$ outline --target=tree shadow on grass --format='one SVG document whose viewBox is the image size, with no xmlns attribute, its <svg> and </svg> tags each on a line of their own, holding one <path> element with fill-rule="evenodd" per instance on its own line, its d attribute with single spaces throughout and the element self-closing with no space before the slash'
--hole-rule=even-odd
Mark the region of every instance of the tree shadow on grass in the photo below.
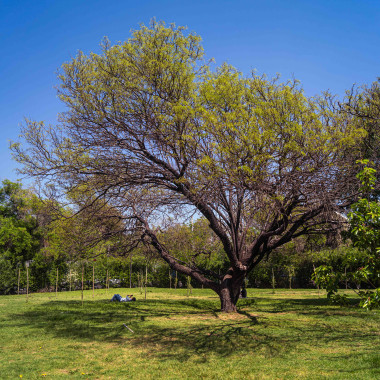
<svg viewBox="0 0 380 380">
<path fill-rule="evenodd" d="M 323 344 L 343 340 L 349 343 L 353 336 L 349 329 L 336 329 L 328 323 L 312 320 L 301 323 L 280 314 L 291 313 L 297 317 L 319 313 L 326 317 L 331 310 L 321 308 L 325 303 L 320 300 L 300 300 L 288 299 L 260 301 L 260 307 L 252 306 L 255 300 L 245 300 L 239 304 L 239 313 L 223 314 L 218 311 L 218 303 L 213 300 L 182 299 L 180 300 L 152 300 L 130 303 L 112 303 L 108 301 L 85 301 L 83 307 L 79 301 L 51 301 L 35 306 L 25 313 L 12 315 L 14 323 L 26 325 L 37 333 L 41 330 L 56 337 L 71 339 L 75 342 L 99 342 L 121 344 L 128 342 L 134 346 L 144 349 L 145 354 L 161 359 L 193 360 L 206 361 L 211 354 L 227 358 L 231 354 L 245 354 L 249 352 L 260 355 L 273 356 L 284 354 L 302 344 Z M 372 339 L 359 330 L 355 332 L 355 339 Z M 260 314 L 275 315 L 273 320 Z M 133 332 L 126 328 L 126 324 Z"/>
<path fill-rule="evenodd" d="M 365 317 L 368 315 L 365 310 L 357 307 L 358 303 L 358 299 L 354 298 L 347 298 L 348 305 L 344 307 L 340 307 L 339 305 L 333 304 L 326 298 L 311 298 L 303 299 L 285 298 L 277 299 L 260 297 L 255 308 L 259 311 L 264 311 L 268 313 L 273 313 L 273 314 L 286 312 L 291 313 L 295 313 L 307 315 L 324 315 L 328 316 L 335 315 L 354 315 L 358 317 Z M 241 304 L 242 307 L 247 305 L 245 304 Z"/>
<path fill-rule="evenodd" d="M 124 324 L 133 326 L 135 332 L 140 334 L 144 329 L 143 322 L 155 319 L 165 319 L 182 315 L 190 317 L 206 313 L 217 314 L 213 302 L 190 300 L 150 300 L 139 302 L 124 303 L 105 301 L 85 301 L 82 306 L 81 301 L 60 301 L 54 300 L 34 306 L 28 311 L 21 314 L 13 314 L 10 318 L 20 326 L 24 325 L 30 328 L 41 329 L 58 337 L 72 338 L 81 341 L 96 341 L 119 342 L 125 339 L 125 329 Z"/>
<path fill-rule="evenodd" d="M 149 333 L 141 336 L 134 336 L 130 339 L 134 346 L 142 346 L 148 349 L 146 355 L 163 360 L 170 359 L 175 359 L 183 362 L 191 359 L 205 362 L 213 355 L 220 357 L 227 357 L 233 354 L 239 353 L 256 352 L 262 349 L 267 353 L 274 355 L 279 352 L 281 345 L 278 341 L 271 339 L 271 336 L 262 331 L 256 332 L 251 329 L 255 323 L 245 320 L 241 321 L 225 321 L 210 325 L 193 324 L 184 328 L 173 327 L 153 326 L 149 329 Z"/>
</svg>

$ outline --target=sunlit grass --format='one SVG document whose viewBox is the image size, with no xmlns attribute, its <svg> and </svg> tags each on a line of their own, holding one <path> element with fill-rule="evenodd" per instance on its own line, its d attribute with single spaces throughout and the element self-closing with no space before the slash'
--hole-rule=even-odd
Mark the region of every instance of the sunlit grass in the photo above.
<svg viewBox="0 0 380 380">
<path fill-rule="evenodd" d="M 32 294 L 26 303 L 26 296 L 0 296 L 0 379 L 13 379 L 56 378 L 122 379 L 126 378 L 147 379 L 151 378 L 176 379 L 194 378 L 215 379 L 227 378 L 240 379 L 290 379 L 299 378 L 380 379 L 380 324 L 379 311 L 369 311 L 327 305 L 324 294 L 311 290 L 276 290 L 274 295 L 271 290 L 248 289 L 248 298 L 239 302 L 239 314 L 224 314 L 219 312 L 219 299 L 209 290 L 194 289 L 192 297 L 186 297 L 186 289 L 149 289 L 147 299 L 134 288 L 138 301 L 133 303 L 109 303 L 114 291 L 97 290 L 94 298 L 91 291 L 86 291 L 82 307 L 80 292 L 69 292 L 56 294 Z M 129 289 L 114 290 L 123 295 L 131 293 Z"/>
</svg>

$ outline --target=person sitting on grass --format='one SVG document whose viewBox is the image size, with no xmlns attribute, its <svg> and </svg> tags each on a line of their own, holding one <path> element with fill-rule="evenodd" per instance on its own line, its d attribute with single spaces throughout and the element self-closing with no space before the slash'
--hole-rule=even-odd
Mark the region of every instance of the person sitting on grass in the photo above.
<svg viewBox="0 0 380 380">
<path fill-rule="evenodd" d="M 136 301 L 136 298 L 132 295 L 128 295 L 124 298 L 119 294 L 114 294 L 114 295 L 111 300 L 111 301 L 126 302 Z"/>
</svg>

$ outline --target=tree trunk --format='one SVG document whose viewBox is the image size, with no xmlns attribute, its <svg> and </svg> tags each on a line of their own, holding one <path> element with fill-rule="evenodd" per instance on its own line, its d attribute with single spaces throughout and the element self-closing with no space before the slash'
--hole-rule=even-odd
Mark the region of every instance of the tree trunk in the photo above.
<svg viewBox="0 0 380 380">
<path fill-rule="evenodd" d="M 237 312 L 236 305 L 238 301 L 241 289 L 244 279 L 244 272 L 234 272 L 232 268 L 230 268 L 227 273 L 224 277 L 220 286 L 220 290 L 219 295 L 221 303 L 221 311 L 226 312 Z"/>
<path fill-rule="evenodd" d="M 225 312 L 226 313 L 231 313 L 236 312 L 236 305 L 239 298 L 239 296 L 234 296 L 235 291 L 234 293 L 233 289 L 225 288 L 223 288 L 220 293 L 219 295 L 220 301 L 220 310 Z M 239 294 L 240 289 L 239 287 L 238 292 Z"/>
</svg>

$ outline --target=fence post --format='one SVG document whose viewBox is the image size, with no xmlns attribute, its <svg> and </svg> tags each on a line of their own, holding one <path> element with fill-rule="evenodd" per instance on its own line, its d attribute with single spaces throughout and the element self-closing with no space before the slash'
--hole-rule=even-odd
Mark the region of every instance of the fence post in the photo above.
<svg viewBox="0 0 380 380">
<path fill-rule="evenodd" d="M 128 274 L 130 274 L 129 278 L 130 276 L 130 282 L 129 280 L 130 284 L 130 289 L 132 289 L 132 255 L 130 255 L 130 273 Z"/>
<path fill-rule="evenodd" d="M 27 276 L 27 293 L 26 302 L 28 302 L 29 285 L 29 265 L 26 266 Z"/>
<path fill-rule="evenodd" d="M 93 263 L 93 299 L 94 297 L 94 275 L 95 271 L 94 262 Z"/>
<path fill-rule="evenodd" d="M 81 294 L 81 303 L 83 307 L 83 299 L 84 283 L 84 263 L 82 259 L 82 279 Z"/>
<path fill-rule="evenodd" d="M 145 280 L 145 301 L 147 297 L 147 284 L 148 268 L 148 263 L 146 263 Z"/>
<path fill-rule="evenodd" d="M 18 290 L 17 294 L 19 295 L 20 280 L 20 268 L 18 268 Z"/>
<path fill-rule="evenodd" d="M 59 271 L 58 267 L 57 266 L 56 275 L 56 296 L 57 298 L 58 286 Z"/>
</svg>

